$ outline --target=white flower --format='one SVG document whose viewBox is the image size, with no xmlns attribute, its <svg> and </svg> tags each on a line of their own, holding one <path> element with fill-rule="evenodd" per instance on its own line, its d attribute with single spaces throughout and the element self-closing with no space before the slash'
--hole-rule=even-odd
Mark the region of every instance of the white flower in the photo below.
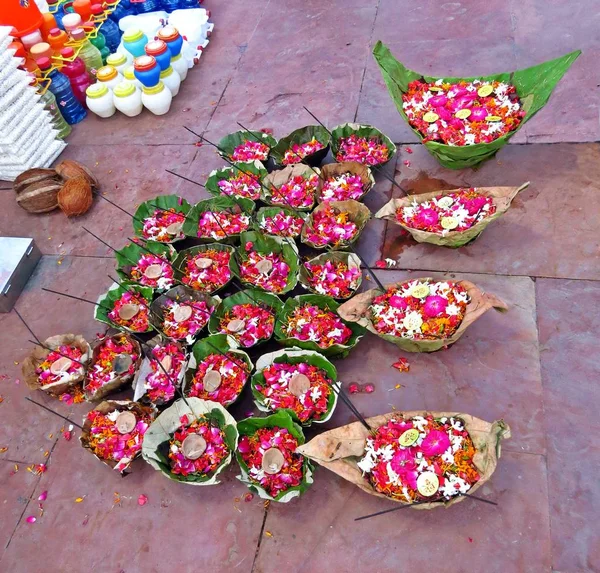
<svg viewBox="0 0 600 573">
<path fill-rule="evenodd" d="M 397 261 L 394 260 L 390 258 L 384 258 L 385 261 L 388 266 L 393 267 L 397 265 Z"/>
<path fill-rule="evenodd" d="M 363 473 L 370 473 L 375 466 L 377 462 L 376 458 L 375 453 L 372 449 L 368 449 L 370 444 L 367 444 L 367 448 L 364 457 L 356 464 Z"/>
<path fill-rule="evenodd" d="M 315 402 L 320 398 L 322 394 L 321 390 L 317 387 L 315 387 L 311 389 L 310 392 L 311 399 Z"/>
<path fill-rule="evenodd" d="M 400 486 L 402 482 L 401 481 L 400 477 L 392 468 L 390 463 L 388 462 L 386 466 L 386 471 L 387 473 L 389 478 L 388 483 L 389 483 L 396 486 Z"/>
<path fill-rule="evenodd" d="M 454 456 L 452 447 L 450 447 L 443 453 L 441 457 L 444 462 L 449 463 L 449 464 L 454 463 Z"/>
<path fill-rule="evenodd" d="M 460 308 L 456 305 L 453 303 L 448 305 L 447 304 L 446 311 L 447 315 L 450 316 L 457 316 L 460 312 Z"/>
<path fill-rule="evenodd" d="M 390 444 L 388 444 L 378 449 L 376 453 L 381 459 L 385 461 L 389 461 L 393 458 L 394 454 L 394 447 Z"/>
</svg>

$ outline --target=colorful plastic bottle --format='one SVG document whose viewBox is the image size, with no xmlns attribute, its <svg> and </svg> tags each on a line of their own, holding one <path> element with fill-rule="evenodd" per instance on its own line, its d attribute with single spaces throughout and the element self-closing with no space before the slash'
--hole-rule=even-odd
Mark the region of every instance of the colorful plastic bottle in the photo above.
<svg viewBox="0 0 600 573">
<path fill-rule="evenodd" d="M 49 44 L 45 42 L 41 42 L 32 46 L 29 51 L 32 58 L 36 61 L 43 57 L 51 58 L 53 54 L 53 49 Z"/>
<path fill-rule="evenodd" d="M 85 64 L 80 57 L 74 57 L 74 50 L 70 47 L 66 47 L 61 50 L 61 57 L 66 60 L 60 71 L 68 77 L 75 97 L 84 105 L 86 101 L 86 90 L 92 83 L 86 69 Z"/>
<path fill-rule="evenodd" d="M 169 13 L 181 8 L 181 4 L 180 0 L 163 0 L 161 1 L 162 7 L 162 9 Z"/>
<path fill-rule="evenodd" d="M 65 5 L 61 0 L 48 0 L 49 8 L 57 7 L 52 13 L 56 22 L 56 27 L 62 30 L 64 29 L 62 22 L 62 18 L 64 17 L 65 13 L 64 9 Z"/>
<path fill-rule="evenodd" d="M 123 75 L 124 79 L 132 83 L 138 87 L 141 91 L 144 85 L 135 77 L 134 68 L 132 64 L 123 69 Z"/>
<path fill-rule="evenodd" d="M 58 131 L 57 137 L 63 139 L 71 133 L 72 129 L 61 114 L 54 95 L 50 90 L 46 90 L 43 94 L 40 94 L 40 101 L 44 107 L 44 108 L 50 115 L 53 128 Z M 36 80 L 32 80 L 31 85 L 36 86 Z"/>
<path fill-rule="evenodd" d="M 97 80 L 107 86 L 111 90 L 123 80 L 123 76 L 113 67 L 109 65 L 107 65 L 98 70 L 97 76 Z"/>
<path fill-rule="evenodd" d="M 77 28 L 71 32 L 71 36 L 74 40 L 82 42 L 78 55 L 78 57 L 82 59 L 85 64 L 87 71 L 94 76 L 95 76 L 97 72 L 102 66 L 102 57 L 98 49 L 90 43 L 86 36 L 85 31 L 81 28 Z"/>
<path fill-rule="evenodd" d="M 111 53 L 114 53 L 117 49 L 121 40 L 121 32 L 117 24 L 109 18 L 106 18 L 102 23 L 100 30 L 104 36 L 107 46 Z M 91 5 L 91 11 L 94 16 L 102 16 L 105 12 L 102 4 L 96 3 Z"/>
<path fill-rule="evenodd" d="M 162 82 L 171 92 L 174 98 L 179 92 L 181 81 L 179 74 L 173 70 L 173 69 L 170 65 L 168 68 L 160 73 L 160 78 Z"/>
<path fill-rule="evenodd" d="M 75 96 L 72 90 L 69 79 L 63 74 L 56 69 L 52 69 L 47 76 L 51 81 L 49 89 L 54 95 L 59 106 L 59 108 L 65 120 L 71 125 L 78 123 L 86 117 L 87 112 Z M 37 63 L 43 72 L 51 69 L 51 63 L 49 58 L 43 58 Z"/>
<path fill-rule="evenodd" d="M 154 87 L 159 83 L 161 70 L 154 57 L 145 55 L 135 58 L 134 63 L 134 75 L 144 87 Z"/>
<path fill-rule="evenodd" d="M 57 28 L 57 22 L 54 15 L 48 12 L 44 12 L 46 13 L 42 13 L 42 24 L 40 27 L 40 31 L 45 42 L 46 41 L 49 33 L 52 29 Z"/>
<path fill-rule="evenodd" d="M 66 32 L 58 28 L 53 28 L 49 33 L 47 37 L 47 43 L 49 43 L 53 50 L 55 54 L 58 54 L 63 47 L 65 47 L 66 42 L 69 40 L 68 36 Z"/>
<path fill-rule="evenodd" d="M 119 73 L 123 74 L 124 70 L 129 66 L 129 62 L 125 54 L 118 52 L 111 54 L 107 57 L 106 64 L 110 65 L 116 69 Z"/>
<path fill-rule="evenodd" d="M 103 118 L 111 117 L 115 113 L 116 109 L 113 100 L 112 92 L 102 83 L 99 82 L 88 87 L 86 91 L 86 101 L 88 109 L 93 113 Z"/>
<path fill-rule="evenodd" d="M 143 107 L 141 90 L 132 83 L 124 80 L 113 89 L 113 101 L 116 108 L 118 110 L 129 117 L 133 117 L 139 115 L 142 111 Z"/>
<path fill-rule="evenodd" d="M 183 59 L 181 52 L 183 44 L 183 39 L 176 28 L 172 26 L 165 26 L 157 32 L 157 37 L 166 43 L 170 53 L 171 53 L 171 65 L 173 68 L 180 76 L 181 81 L 183 81 L 187 78 L 188 66 L 187 61 Z"/>
<path fill-rule="evenodd" d="M 83 21 L 80 15 L 74 12 L 70 12 L 64 14 L 62 21 L 65 31 L 69 33 L 78 28 L 82 25 Z"/>
<path fill-rule="evenodd" d="M 142 103 L 150 112 L 156 115 L 162 115 L 167 113 L 170 108 L 172 100 L 172 93 L 166 88 L 162 82 L 159 82 L 158 84 L 152 87 L 148 87 L 144 86 L 142 92 Z"/>
<path fill-rule="evenodd" d="M 181 0 L 181 9 L 188 9 L 199 8 L 200 2 L 201 4 L 200 0 Z"/>
<path fill-rule="evenodd" d="M 164 71 L 170 66 L 171 54 L 165 42 L 161 40 L 156 40 L 147 43 L 145 47 L 145 53 L 150 56 L 153 56 L 157 62 L 161 70 Z"/>
<path fill-rule="evenodd" d="M 135 15 L 136 13 L 135 5 L 131 4 L 131 0 L 120 0 L 119 4 L 115 8 L 112 13 L 109 14 L 109 18 L 118 23 L 120 19 L 125 17 L 129 15 Z"/>
<path fill-rule="evenodd" d="M 100 53 L 102 61 L 105 66 L 107 59 L 111 53 L 110 49 L 106 45 L 105 37 L 102 32 L 98 30 L 95 37 L 90 37 L 89 40 L 92 45 L 97 48 Z"/>
<path fill-rule="evenodd" d="M 161 6 L 159 0 L 145 0 L 142 2 L 137 2 L 136 9 L 138 14 L 142 14 L 146 13 L 160 10 Z"/>
<path fill-rule="evenodd" d="M 90 19 L 92 14 L 91 7 L 91 0 L 73 0 L 72 7 L 75 12 L 81 16 L 82 21 L 86 21 Z"/>
<path fill-rule="evenodd" d="M 26 49 L 30 49 L 33 45 L 44 42 L 40 31 L 36 29 L 30 33 L 20 36 L 20 40 Z"/>
<path fill-rule="evenodd" d="M 123 34 L 122 40 L 124 48 L 135 58 L 136 58 L 145 54 L 144 48 L 148 42 L 148 38 L 146 36 L 140 29 L 135 28 L 131 28 Z"/>
</svg>

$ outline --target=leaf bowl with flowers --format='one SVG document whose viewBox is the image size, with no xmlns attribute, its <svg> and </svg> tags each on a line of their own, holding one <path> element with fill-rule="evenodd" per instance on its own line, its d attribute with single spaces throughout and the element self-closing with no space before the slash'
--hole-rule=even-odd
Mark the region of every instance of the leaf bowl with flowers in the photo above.
<svg viewBox="0 0 600 573">
<path fill-rule="evenodd" d="M 320 170 L 304 164 L 294 164 L 272 172 L 264 180 L 261 192 L 261 200 L 268 205 L 292 208 L 298 211 L 310 211 L 315 204 L 321 185 Z"/>
<path fill-rule="evenodd" d="M 270 150 L 277 144 L 277 140 L 269 134 L 259 131 L 249 131 L 241 130 L 224 136 L 218 144 L 219 154 L 234 163 L 246 163 L 259 161 L 266 165 L 268 161 Z"/>
<path fill-rule="evenodd" d="M 266 206 L 259 209 L 256 214 L 256 221 L 261 232 L 266 234 L 285 238 L 294 239 L 299 238 L 308 215 L 288 207 Z"/>
<path fill-rule="evenodd" d="M 134 283 L 123 282 L 121 285 L 113 284 L 108 291 L 98 298 L 94 318 L 98 321 L 129 332 L 138 333 L 145 333 L 152 330 L 152 325 L 150 319 L 150 306 L 154 292 L 152 288 L 144 287 Z"/>
<path fill-rule="evenodd" d="M 179 282 L 199 292 L 213 294 L 224 288 L 234 278 L 230 265 L 234 250 L 233 246 L 217 243 L 210 243 L 185 249 L 179 252 L 173 264 L 175 276 Z"/>
<path fill-rule="evenodd" d="M 173 243 L 184 239 L 183 226 L 186 221 L 186 217 L 191 208 L 190 204 L 184 199 L 175 195 L 161 195 L 140 204 L 135 213 L 132 221 L 133 227 L 136 235 L 146 240 L 164 243 Z"/>
<path fill-rule="evenodd" d="M 322 183 L 316 200 L 320 203 L 327 201 L 340 201 L 351 200 L 362 201 L 367 193 L 372 189 L 375 184 L 375 180 L 369 167 L 362 163 L 355 161 L 345 161 L 338 163 L 333 163 L 325 165 L 321 168 L 321 175 Z"/>
<path fill-rule="evenodd" d="M 324 127 L 316 125 L 310 125 L 295 130 L 285 137 L 279 140 L 276 146 L 271 149 L 271 155 L 276 165 L 283 166 L 304 163 L 313 167 L 318 167 L 325 158 L 329 150 L 330 138 L 330 134 Z"/>
<path fill-rule="evenodd" d="M 332 130 L 331 147 L 333 156 L 337 162 L 357 162 L 370 167 L 381 167 L 391 160 L 397 149 L 393 142 L 379 130 L 372 126 L 353 123 L 348 123 L 337 126 Z"/>
<path fill-rule="evenodd" d="M 317 256 L 307 261 L 300 267 L 299 276 L 299 282 L 305 289 L 315 294 L 328 296 L 338 300 L 348 299 L 354 295 L 362 283 L 361 260 L 356 254 L 342 251 L 332 251 Z"/>
<path fill-rule="evenodd" d="M 172 288 L 175 283 L 172 261 L 175 255 L 175 250 L 171 245 L 152 241 L 138 244 L 134 242 L 130 243 L 115 253 L 117 264 L 117 273 L 124 281 L 153 289 L 158 293 Z"/>
<path fill-rule="evenodd" d="M 218 196 L 232 196 L 235 198 L 243 198 L 255 201 L 260 198 L 262 180 L 269 174 L 260 161 L 254 161 L 247 163 L 242 163 L 214 170 L 210 173 L 205 185 L 207 190 L 211 195 Z"/>
</svg>

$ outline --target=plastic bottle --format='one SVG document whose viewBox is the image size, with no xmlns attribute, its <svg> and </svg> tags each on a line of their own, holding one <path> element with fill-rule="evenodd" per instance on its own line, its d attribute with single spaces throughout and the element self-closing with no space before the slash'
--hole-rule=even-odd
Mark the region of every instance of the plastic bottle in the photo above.
<svg viewBox="0 0 600 573">
<path fill-rule="evenodd" d="M 142 111 L 143 107 L 141 90 L 132 83 L 124 80 L 113 89 L 113 101 L 116 108 L 121 112 L 130 117 L 138 116 Z"/>
<path fill-rule="evenodd" d="M 161 115 L 165 114 L 169 111 L 172 100 L 172 93 L 165 87 L 163 83 L 159 81 L 157 85 L 152 87 L 148 87 L 144 86 L 142 92 L 142 103 L 150 112 L 156 115 Z"/>
<path fill-rule="evenodd" d="M 120 0 L 119 4 L 115 8 L 112 13 L 109 14 L 109 18 L 116 23 L 118 23 L 120 19 L 125 17 L 129 15 L 135 15 L 136 13 L 135 5 L 131 4 L 131 0 Z"/>
<path fill-rule="evenodd" d="M 52 48 L 49 44 L 45 42 L 41 42 L 32 46 L 29 51 L 32 58 L 36 61 L 43 57 L 51 58 L 53 54 Z"/>
<path fill-rule="evenodd" d="M 181 0 L 181 9 L 199 8 L 200 3 L 202 3 L 198 0 Z"/>
<path fill-rule="evenodd" d="M 92 13 L 91 8 L 91 0 L 73 0 L 72 5 L 74 11 L 81 16 L 82 21 L 86 21 L 90 19 Z"/>
<path fill-rule="evenodd" d="M 102 62 L 105 66 L 107 58 L 110 56 L 111 51 L 106 45 L 105 37 L 102 32 L 98 30 L 95 37 L 90 37 L 89 40 L 92 45 L 97 48 L 100 53 L 102 60 Z M 86 26 L 87 23 L 83 25 Z"/>
<path fill-rule="evenodd" d="M 68 123 L 65 120 L 61 113 L 54 94 L 48 89 L 42 94 L 40 94 L 40 100 L 39 100 L 50 115 L 53 128 L 58 131 L 58 137 L 62 139 L 66 138 L 71 133 L 72 129 Z M 35 80 L 33 80 L 31 86 L 36 84 Z"/>
<path fill-rule="evenodd" d="M 170 65 L 168 68 L 160 73 L 160 78 L 162 82 L 171 92 L 174 98 L 179 92 L 181 81 L 179 74 L 173 70 L 173 69 Z"/>
<path fill-rule="evenodd" d="M 64 30 L 64 27 L 62 23 L 62 18 L 65 16 L 64 5 L 60 0 L 48 0 L 49 8 L 57 7 L 52 13 L 56 22 L 56 25 L 59 29 Z"/>
<path fill-rule="evenodd" d="M 47 43 L 49 43 L 53 50 L 55 54 L 58 54 L 65 45 L 69 38 L 65 31 L 58 28 L 53 28 L 49 33 L 47 37 Z"/>
<path fill-rule="evenodd" d="M 181 1 L 179 0 L 162 0 L 162 9 L 169 13 L 181 8 Z"/>
<path fill-rule="evenodd" d="M 104 36 L 107 46 L 111 53 L 114 53 L 117 49 L 121 40 L 121 32 L 117 24 L 109 18 L 107 18 L 103 21 L 99 32 L 101 32 Z M 100 16 L 104 14 L 104 7 L 100 4 L 96 3 L 91 5 L 91 11 L 94 16 Z"/>
<path fill-rule="evenodd" d="M 157 85 L 160 80 L 160 69 L 154 57 L 145 55 L 139 57 L 134 60 L 134 74 L 137 80 L 138 80 L 146 87 L 152 87 Z"/>
<path fill-rule="evenodd" d="M 83 21 L 80 15 L 74 12 L 70 12 L 64 14 L 62 21 L 65 31 L 70 32 L 80 27 L 81 27 Z"/>
<path fill-rule="evenodd" d="M 138 2 L 136 8 L 138 14 L 142 14 L 146 13 L 160 10 L 160 4 L 159 0 L 145 0 L 142 2 Z"/>
<path fill-rule="evenodd" d="M 111 90 L 123 80 L 122 76 L 116 69 L 109 65 L 107 65 L 99 69 L 97 73 L 97 80 Z"/>
<path fill-rule="evenodd" d="M 59 108 L 65 120 L 71 125 L 78 123 L 86 117 L 87 113 L 81 104 L 74 95 L 68 78 L 56 69 L 52 69 L 47 76 L 51 81 L 49 89 L 54 95 L 59 106 Z M 51 66 L 50 58 L 41 58 L 38 63 L 41 70 L 44 71 L 50 70 Z"/>
<path fill-rule="evenodd" d="M 31 32 L 21 36 L 20 40 L 26 49 L 30 49 L 33 45 L 44 42 L 40 31 L 37 29 Z"/>
<path fill-rule="evenodd" d="M 106 64 L 110 65 L 116 69 L 119 73 L 123 74 L 124 70 L 129 66 L 129 62 L 125 54 L 119 52 L 109 55 L 106 61 Z"/>
<path fill-rule="evenodd" d="M 74 50 L 70 47 L 66 47 L 61 50 L 61 57 L 66 60 L 61 70 L 64 75 L 68 77 L 75 96 L 84 106 L 86 101 L 86 90 L 92 83 L 86 69 L 85 64 L 80 57 L 74 57 Z"/>
<path fill-rule="evenodd" d="M 171 65 L 173 68 L 180 76 L 181 81 L 186 80 L 188 69 L 188 64 L 183 58 L 181 54 L 183 43 L 183 39 L 176 28 L 172 26 L 165 26 L 157 32 L 157 37 L 166 43 L 170 53 L 171 53 Z"/>
<path fill-rule="evenodd" d="M 82 41 L 78 55 L 84 62 L 88 72 L 95 76 L 99 68 L 102 68 L 102 58 L 98 49 L 90 43 L 86 36 L 85 31 L 81 28 L 77 28 L 71 32 L 71 37 L 77 41 Z"/>
<path fill-rule="evenodd" d="M 147 36 L 138 28 L 129 28 L 123 35 L 122 39 L 124 48 L 135 58 L 136 58 L 145 54 L 144 48 L 148 42 Z"/>
<path fill-rule="evenodd" d="M 42 13 L 42 20 L 43 18 L 42 24 L 40 27 L 40 31 L 45 42 L 48 35 L 51 30 L 57 27 L 57 22 L 53 14 L 48 12 L 44 12 L 46 13 Z"/>
<path fill-rule="evenodd" d="M 115 113 L 116 109 L 113 100 L 112 92 L 102 83 L 99 82 L 88 87 L 86 91 L 86 101 L 89 110 L 100 117 L 105 118 L 111 117 Z"/>
<path fill-rule="evenodd" d="M 143 88 L 143 84 L 135 77 L 134 68 L 133 64 L 128 66 L 123 69 L 123 75 L 124 79 L 132 83 L 137 86 L 141 90 Z"/>
<path fill-rule="evenodd" d="M 145 47 L 145 53 L 150 56 L 153 56 L 156 60 L 161 70 L 164 71 L 170 66 L 171 54 L 165 42 L 161 40 L 156 40 L 147 43 Z"/>
</svg>

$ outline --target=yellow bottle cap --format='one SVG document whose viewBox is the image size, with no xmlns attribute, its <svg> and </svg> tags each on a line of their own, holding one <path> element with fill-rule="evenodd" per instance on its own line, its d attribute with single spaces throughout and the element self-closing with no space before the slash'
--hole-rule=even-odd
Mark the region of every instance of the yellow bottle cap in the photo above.
<svg viewBox="0 0 600 573">
<path fill-rule="evenodd" d="M 108 93 L 108 88 L 104 85 L 100 83 L 96 83 L 87 87 L 86 92 L 86 96 L 92 98 L 97 98 L 101 97 L 107 93 Z"/>
<path fill-rule="evenodd" d="M 119 66 L 126 63 L 127 59 L 125 55 L 121 53 L 117 52 L 113 54 L 111 54 L 107 57 L 106 62 L 108 65 L 115 66 Z"/>
<path fill-rule="evenodd" d="M 113 88 L 113 95 L 116 97 L 126 97 L 134 93 L 135 93 L 135 85 L 128 81 L 123 81 Z"/>
<path fill-rule="evenodd" d="M 131 81 L 135 80 L 134 68 L 132 64 L 131 66 L 126 67 L 123 71 L 123 75 L 125 79 Z"/>
<path fill-rule="evenodd" d="M 140 29 L 135 28 L 131 28 L 125 32 L 122 37 L 124 42 L 134 42 L 143 38 L 144 34 L 143 33 Z"/>
<path fill-rule="evenodd" d="M 164 89 L 164 85 L 160 80 L 155 86 L 149 87 L 143 86 L 143 92 L 146 94 L 151 95 L 160 93 Z"/>
<path fill-rule="evenodd" d="M 112 66 L 108 65 L 100 68 L 97 72 L 96 78 L 100 81 L 108 81 L 117 77 L 117 70 Z"/>
</svg>

